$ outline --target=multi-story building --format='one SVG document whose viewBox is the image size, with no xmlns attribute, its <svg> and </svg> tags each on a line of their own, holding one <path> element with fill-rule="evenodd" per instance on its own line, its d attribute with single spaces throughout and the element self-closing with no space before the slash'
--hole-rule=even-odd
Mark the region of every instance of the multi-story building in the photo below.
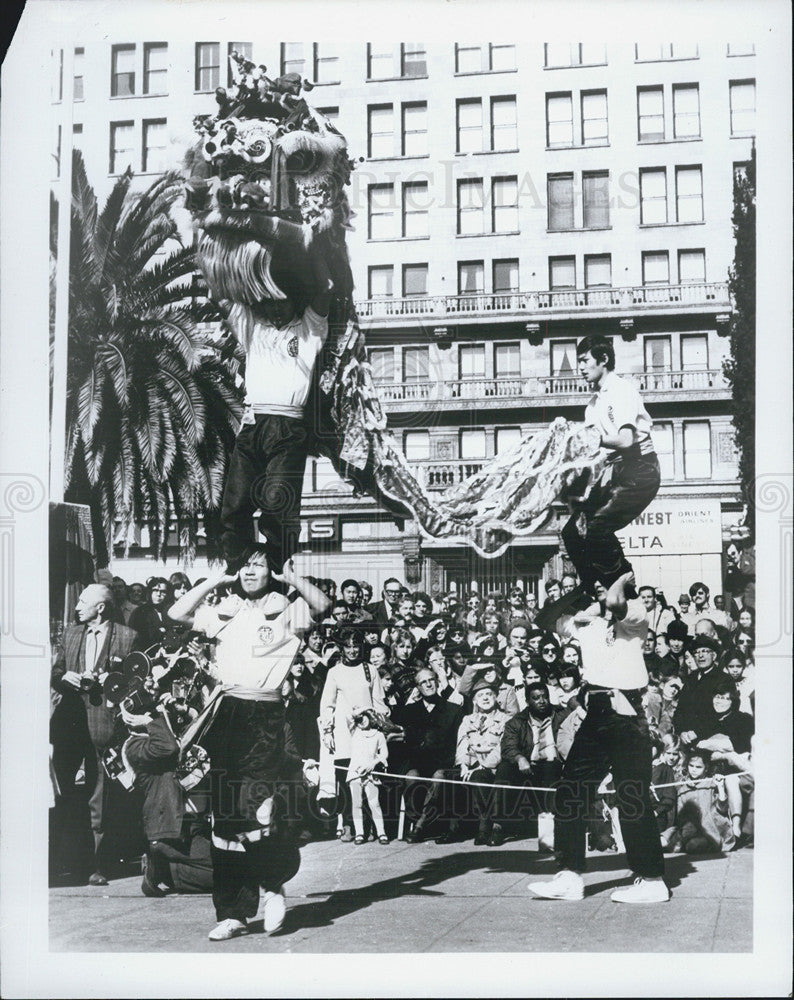
<svg viewBox="0 0 794 1000">
<path fill-rule="evenodd" d="M 110 39 L 95 51 L 75 49 L 72 136 L 84 152 L 89 178 L 101 197 L 128 164 L 137 172 L 136 187 L 178 160 L 190 137 L 192 115 L 214 110 L 213 90 L 228 83 L 227 54 L 235 48 L 277 73 L 298 72 L 317 85 L 307 99 L 337 121 L 359 163 L 348 195 L 357 216 L 348 240 L 360 317 L 389 424 L 427 489 L 441 491 L 558 415 L 580 420 L 589 394 L 576 372 L 575 341 L 590 332 L 613 338 L 618 370 L 639 384 L 652 417 L 664 484 L 646 519 L 624 532 L 640 577 L 646 574 L 674 596 L 695 578 L 719 587 L 721 538 L 741 512 L 729 390 L 722 375 L 731 307 L 727 279 L 733 256 L 733 177 L 750 158 L 754 132 L 755 60 L 753 44 L 469 44 L 375 43 L 334 46 L 314 42 L 264 43 L 227 38 L 173 42 L 151 38 L 143 25 L 137 38 Z M 467 549 L 421 538 L 410 522 L 399 524 L 343 484 L 323 460 L 309 460 L 304 488 L 305 562 L 320 576 L 369 578 L 377 587 L 391 574 L 434 593 L 453 587 L 501 585 L 515 578 L 531 589 L 564 568 L 558 538 L 564 510 L 533 538 L 519 540 L 499 560 L 481 560 Z M 69 128 L 68 109 L 60 109 L 59 127 Z"/>
</svg>

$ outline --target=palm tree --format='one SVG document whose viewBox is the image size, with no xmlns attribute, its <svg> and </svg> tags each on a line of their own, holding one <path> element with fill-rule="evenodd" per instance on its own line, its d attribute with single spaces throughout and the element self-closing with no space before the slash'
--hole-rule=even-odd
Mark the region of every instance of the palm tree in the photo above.
<svg viewBox="0 0 794 1000">
<path fill-rule="evenodd" d="M 66 435 L 66 501 L 90 505 L 99 566 L 107 565 L 112 550 L 114 521 L 126 529 L 136 522 L 148 522 L 156 556 L 164 556 L 171 523 L 177 522 L 179 553 L 193 557 L 200 519 L 206 523 L 208 542 L 214 537 L 226 468 L 242 406 L 241 391 L 236 386 L 236 358 L 225 358 L 216 340 L 199 325 L 220 316 L 203 294 L 196 296 L 194 249 L 183 246 L 170 209 L 183 189 L 178 174 L 165 173 L 140 195 L 130 194 L 131 170 L 118 179 L 100 213 L 79 152 L 74 153 L 73 176 Z M 159 263 L 152 259 L 171 240 L 180 245 Z"/>
</svg>

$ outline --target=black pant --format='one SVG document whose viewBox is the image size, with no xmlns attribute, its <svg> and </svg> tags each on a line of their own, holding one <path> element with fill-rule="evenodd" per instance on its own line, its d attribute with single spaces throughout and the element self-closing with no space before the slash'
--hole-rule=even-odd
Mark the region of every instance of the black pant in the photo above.
<svg viewBox="0 0 794 1000">
<path fill-rule="evenodd" d="M 496 769 L 495 784 L 554 788 L 559 780 L 562 769 L 562 762 L 558 760 L 551 761 L 539 760 L 531 763 L 531 770 L 527 773 L 522 773 L 516 764 L 505 761 L 501 762 Z M 497 806 L 498 812 L 497 819 L 508 819 L 523 818 L 526 812 L 526 803 L 522 808 L 516 805 L 519 797 L 525 802 L 528 794 L 530 808 L 536 814 L 542 812 L 551 812 L 554 792 L 527 792 L 500 790 Z"/>
<path fill-rule="evenodd" d="M 239 432 L 229 464 L 221 511 L 221 541 L 225 559 L 232 561 L 241 557 L 245 549 L 255 541 L 253 518 L 256 510 L 260 510 L 259 529 L 272 553 L 272 565 L 280 571 L 282 564 L 297 550 L 300 527 L 299 517 L 306 457 L 306 430 L 301 420 L 277 415 L 256 415 L 254 424 L 244 425 Z"/>
<path fill-rule="evenodd" d="M 653 878 L 664 875 L 664 861 L 656 819 L 650 796 L 652 749 L 646 726 L 639 716 L 625 716 L 615 713 L 606 694 L 590 694 L 587 715 L 576 735 L 563 769 L 562 780 L 555 794 L 555 848 L 561 868 L 581 873 L 585 868 L 586 826 L 601 781 L 610 771 L 613 777 L 620 822 L 629 866 L 637 876 Z"/>
<path fill-rule="evenodd" d="M 618 460 L 611 466 L 612 476 L 609 482 L 595 485 L 580 511 L 573 514 L 562 530 L 562 538 L 569 557 L 575 566 L 581 582 L 590 591 L 595 581 L 599 581 L 607 588 L 631 567 L 615 534 L 646 509 L 657 494 L 660 483 L 659 461 L 654 453 L 646 456 L 636 453 Z M 576 525 L 581 511 L 586 518 L 586 535 L 581 535 Z"/>
</svg>

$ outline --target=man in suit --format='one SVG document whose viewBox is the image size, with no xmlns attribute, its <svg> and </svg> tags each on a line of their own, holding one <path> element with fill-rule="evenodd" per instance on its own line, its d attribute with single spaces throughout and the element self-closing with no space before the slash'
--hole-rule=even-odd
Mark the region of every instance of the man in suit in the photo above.
<svg viewBox="0 0 794 1000">
<path fill-rule="evenodd" d="M 107 674 L 119 670 L 122 660 L 135 647 L 136 631 L 114 622 L 113 594 L 110 588 L 102 584 L 91 584 L 81 592 L 76 609 L 78 624 L 65 629 L 51 674 L 51 687 L 61 697 L 51 716 L 50 740 L 53 747 L 53 765 L 64 804 L 75 799 L 75 779 L 81 763 L 85 762 L 85 777 L 94 847 L 92 873 L 89 878 L 90 885 L 106 885 L 106 851 L 102 850 L 109 785 L 102 766 L 102 755 L 114 737 L 114 711 L 108 707 L 101 686 Z"/>
<path fill-rule="evenodd" d="M 368 605 L 366 610 L 381 628 L 392 623 L 396 617 L 398 604 L 404 590 L 400 581 L 395 578 L 391 578 L 385 581 L 382 593 L 382 600 Z"/>
</svg>

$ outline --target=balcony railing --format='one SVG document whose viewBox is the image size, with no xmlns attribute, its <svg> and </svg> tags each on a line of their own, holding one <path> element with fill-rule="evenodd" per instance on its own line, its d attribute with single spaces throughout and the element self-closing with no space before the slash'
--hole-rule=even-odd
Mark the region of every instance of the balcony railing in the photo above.
<svg viewBox="0 0 794 1000">
<path fill-rule="evenodd" d="M 679 308 L 683 306 L 729 307 L 728 282 L 694 282 L 677 285 L 656 285 L 576 290 L 515 292 L 503 293 L 472 293 L 457 295 L 391 297 L 358 300 L 356 304 L 360 319 L 379 319 L 425 317 L 438 319 L 476 315 L 519 315 L 526 317 L 534 314 L 546 316 L 555 312 L 563 313 L 596 311 L 625 312 L 661 307 Z"/>
<path fill-rule="evenodd" d="M 421 485 L 427 489 L 433 489 L 444 490 L 463 481 L 480 470 L 487 460 L 480 460 L 426 461 L 411 463 L 412 469 Z"/>
</svg>

